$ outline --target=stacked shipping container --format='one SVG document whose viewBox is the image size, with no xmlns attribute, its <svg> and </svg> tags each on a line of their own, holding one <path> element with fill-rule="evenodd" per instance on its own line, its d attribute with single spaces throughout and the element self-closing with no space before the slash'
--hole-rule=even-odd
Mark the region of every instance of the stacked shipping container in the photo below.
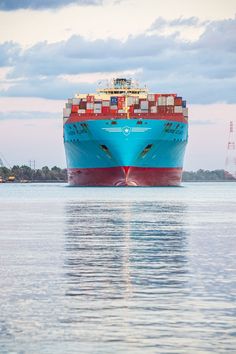
<svg viewBox="0 0 236 354">
<path fill-rule="evenodd" d="M 86 114 L 87 115 L 124 115 L 127 113 L 131 116 L 147 114 L 157 114 L 161 115 L 170 114 L 180 114 L 186 117 L 188 116 L 188 109 L 186 106 L 186 101 L 182 101 L 182 97 L 179 97 L 175 94 L 149 94 L 143 97 L 135 96 L 127 96 L 127 98 L 123 95 L 102 97 L 98 95 L 81 95 L 81 97 L 77 97 L 72 99 L 68 99 L 63 114 L 65 121 L 69 118 L 71 114 L 76 113 L 80 115 Z"/>
</svg>

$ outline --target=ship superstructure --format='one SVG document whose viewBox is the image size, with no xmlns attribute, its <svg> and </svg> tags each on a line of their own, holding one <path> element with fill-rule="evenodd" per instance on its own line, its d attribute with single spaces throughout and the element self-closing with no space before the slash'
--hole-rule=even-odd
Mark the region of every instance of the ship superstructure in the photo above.
<svg viewBox="0 0 236 354">
<path fill-rule="evenodd" d="M 181 181 L 184 155 L 188 137 L 188 109 L 184 100 L 176 94 L 149 93 L 147 88 L 141 88 L 130 79 L 119 78 L 113 80 L 112 84 L 100 89 L 95 94 L 78 94 L 73 98 L 68 100 L 64 109 L 64 140 L 68 172 L 68 180 L 70 185 L 85 186 L 158 186 L 179 185 Z"/>
</svg>

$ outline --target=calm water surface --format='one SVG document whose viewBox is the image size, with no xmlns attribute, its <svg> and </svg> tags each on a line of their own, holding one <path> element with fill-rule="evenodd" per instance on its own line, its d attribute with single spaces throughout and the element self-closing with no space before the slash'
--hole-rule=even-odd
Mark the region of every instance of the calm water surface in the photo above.
<svg viewBox="0 0 236 354">
<path fill-rule="evenodd" d="M 11 184 L 0 185 L 0 353 L 60 353 L 169 353 L 236 353 L 236 183 L 187 183 L 181 188 L 71 188 L 61 184 Z"/>
</svg>

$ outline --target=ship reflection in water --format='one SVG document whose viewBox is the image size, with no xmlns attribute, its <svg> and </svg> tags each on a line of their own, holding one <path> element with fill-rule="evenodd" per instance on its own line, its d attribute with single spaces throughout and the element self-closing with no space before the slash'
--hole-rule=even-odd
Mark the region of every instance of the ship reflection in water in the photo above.
<svg viewBox="0 0 236 354">
<path fill-rule="evenodd" d="M 184 203 L 133 202 L 116 203 L 110 202 L 88 202 L 84 203 L 71 203 L 66 206 L 65 249 L 66 296 L 71 298 L 68 314 L 70 314 L 66 322 L 76 323 L 76 334 L 80 333 L 80 341 L 95 342 L 103 343 L 120 342 L 119 348 L 128 352 L 128 348 L 132 349 L 150 348 L 150 352 L 162 342 L 171 345 L 176 328 L 176 335 L 181 336 L 178 327 L 178 312 L 181 307 L 182 298 L 188 295 L 187 283 L 188 279 L 186 252 L 187 239 L 185 223 L 185 215 L 186 207 Z M 173 337 L 166 340 L 168 334 Z"/>
<path fill-rule="evenodd" d="M 148 292 L 151 288 L 155 292 L 159 292 L 163 289 L 173 292 L 176 288 L 184 290 L 186 267 L 185 248 L 186 238 L 183 226 L 184 208 L 183 204 L 172 206 L 166 204 L 158 205 L 152 202 L 136 203 L 120 203 L 116 206 L 112 203 L 95 203 L 91 202 L 84 204 L 67 206 L 66 244 L 67 256 L 65 263 L 70 286 L 67 295 L 74 295 L 90 297 L 105 297 L 123 298 L 128 288 L 133 295 Z"/>
</svg>

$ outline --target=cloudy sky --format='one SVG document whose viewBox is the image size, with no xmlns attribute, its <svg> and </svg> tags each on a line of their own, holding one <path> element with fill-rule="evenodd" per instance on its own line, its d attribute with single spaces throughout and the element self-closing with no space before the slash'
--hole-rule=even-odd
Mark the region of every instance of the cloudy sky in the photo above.
<svg viewBox="0 0 236 354">
<path fill-rule="evenodd" d="M 175 92 L 187 99 L 190 110 L 190 138 L 185 161 L 185 170 L 224 168 L 229 121 L 234 120 L 236 126 L 236 0 L 144 0 L 0 0 L 0 154 L 4 156 L 10 165 L 28 163 L 29 160 L 36 160 L 36 165 L 65 166 L 65 161 L 62 140 L 62 121 L 61 112 L 65 99 L 72 96 L 77 92 L 86 92 L 95 91 L 98 81 L 119 75 L 137 78 L 140 83 L 146 84 L 151 91 L 160 92 Z"/>
</svg>

